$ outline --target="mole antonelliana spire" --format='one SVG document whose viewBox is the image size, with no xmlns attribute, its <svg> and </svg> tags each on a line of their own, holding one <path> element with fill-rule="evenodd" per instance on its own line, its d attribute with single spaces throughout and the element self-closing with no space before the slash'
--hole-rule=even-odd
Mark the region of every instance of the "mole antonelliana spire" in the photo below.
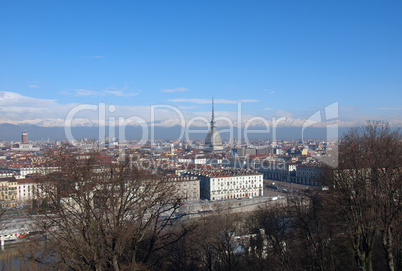
<svg viewBox="0 0 402 271">
<path fill-rule="evenodd" d="M 212 152 L 221 151 L 223 150 L 221 137 L 215 126 L 214 113 L 214 99 L 212 99 L 212 115 L 210 124 L 210 128 L 206 136 L 205 140 L 205 144 L 206 148 L 205 151 Z"/>
<path fill-rule="evenodd" d="M 213 128 L 215 123 L 214 120 L 214 100 L 212 97 L 212 111 L 211 126 L 211 130 Z"/>
</svg>

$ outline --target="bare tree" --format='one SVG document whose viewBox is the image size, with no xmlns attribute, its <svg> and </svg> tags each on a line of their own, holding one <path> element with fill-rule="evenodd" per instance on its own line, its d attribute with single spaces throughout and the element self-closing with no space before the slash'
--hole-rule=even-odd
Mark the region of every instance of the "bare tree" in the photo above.
<svg viewBox="0 0 402 271">
<path fill-rule="evenodd" d="M 332 214 L 332 208 L 326 204 L 326 193 L 316 189 L 308 189 L 304 194 L 288 199 L 287 213 L 289 218 L 291 218 L 291 226 L 295 241 L 300 246 L 295 250 L 300 250 L 297 254 L 301 256 L 298 261 L 303 263 L 304 267 L 308 267 L 312 270 L 335 270 L 334 257 L 333 253 L 334 241 L 339 233 L 333 226 L 338 218 Z"/>
<path fill-rule="evenodd" d="M 243 246 L 235 238 L 236 234 L 240 233 L 241 229 L 241 215 L 234 213 L 232 213 L 228 206 L 225 208 L 221 208 L 216 210 L 216 215 L 210 219 L 213 222 L 215 229 L 212 229 L 214 241 L 214 247 L 219 260 L 221 270 L 239 270 L 244 259 L 245 250 Z"/>
<path fill-rule="evenodd" d="M 200 218 L 195 218 L 190 222 L 193 229 L 185 238 L 185 243 L 182 243 L 183 246 L 176 248 L 179 250 L 169 253 L 176 259 L 179 255 L 180 258 L 178 263 L 183 267 L 191 267 L 191 270 L 237 270 L 244 269 L 245 255 L 245 251 L 242 245 L 236 239 L 236 235 L 240 230 L 242 221 L 239 215 L 233 213 L 226 207 L 215 207 L 213 213 L 202 213 Z M 170 269 L 178 270 L 177 267 Z M 186 259 L 182 259 L 185 255 Z"/>
<path fill-rule="evenodd" d="M 328 179 L 330 188 L 332 191 L 330 199 L 341 215 L 343 224 L 351 240 L 356 256 L 356 260 L 360 270 L 372 270 L 372 256 L 375 239 L 379 236 L 382 240 L 387 256 L 389 270 L 395 270 L 394 256 L 395 250 L 395 245 L 394 241 L 401 232 L 399 221 L 401 213 L 401 195 L 402 180 L 401 176 L 402 158 L 402 139 L 400 130 L 392 131 L 388 123 L 378 122 L 370 122 L 364 126 L 351 129 L 342 140 L 339 150 L 339 165 L 337 169 L 331 170 Z"/>
<path fill-rule="evenodd" d="M 169 230 L 173 214 L 179 207 L 174 193 L 175 189 L 174 185 L 161 175 L 157 175 L 137 169 L 128 161 L 117 162 L 100 153 L 94 153 L 83 155 L 76 155 L 65 153 L 60 153 L 55 157 L 59 171 L 42 177 L 38 186 L 41 199 L 49 205 L 49 210 L 40 216 L 39 225 L 40 229 L 45 232 L 48 238 L 48 242 L 42 242 L 42 251 L 49 252 L 41 258 L 48 259 L 51 255 L 54 263 L 58 264 L 56 268 L 78 270 L 122 270 L 122 268 L 137 268 L 147 262 L 155 251 L 169 245 L 182 237 L 185 232 L 173 232 Z"/>
<path fill-rule="evenodd" d="M 250 225 L 258 231 L 262 230 L 265 246 L 264 250 L 266 257 L 265 261 L 269 261 L 269 266 L 271 270 L 292 270 L 291 259 L 291 248 L 293 239 L 292 236 L 291 220 L 288 215 L 283 205 L 269 205 L 267 204 L 251 214 L 250 219 Z"/>
</svg>

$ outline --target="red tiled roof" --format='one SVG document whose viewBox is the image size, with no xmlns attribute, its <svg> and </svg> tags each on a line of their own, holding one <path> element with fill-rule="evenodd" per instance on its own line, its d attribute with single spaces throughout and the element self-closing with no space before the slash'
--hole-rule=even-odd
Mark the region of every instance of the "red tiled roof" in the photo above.
<svg viewBox="0 0 402 271">
<path fill-rule="evenodd" d="M 17 181 L 15 177 L 8 177 L 4 178 L 0 178 L 0 182 L 16 182 Z"/>
</svg>

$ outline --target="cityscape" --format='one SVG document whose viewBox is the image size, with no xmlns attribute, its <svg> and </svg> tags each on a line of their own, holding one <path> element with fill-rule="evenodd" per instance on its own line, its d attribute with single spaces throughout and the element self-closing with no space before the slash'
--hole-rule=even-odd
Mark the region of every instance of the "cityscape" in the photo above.
<svg viewBox="0 0 402 271">
<path fill-rule="evenodd" d="M 5 3 L 0 15 L 4 40 L 0 45 L 0 178 L 0 270 L 231 270 L 392 270 L 402 270 L 402 106 L 402 23 L 400 2 L 378 3 L 320 2 L 234 1 L 152 2 L 62 1 L 53 3 L 19 1 Z"/>
</svg>

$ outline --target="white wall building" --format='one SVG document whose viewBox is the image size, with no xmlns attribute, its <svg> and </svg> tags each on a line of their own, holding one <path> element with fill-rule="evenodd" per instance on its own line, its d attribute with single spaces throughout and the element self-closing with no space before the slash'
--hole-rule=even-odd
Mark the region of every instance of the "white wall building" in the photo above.
<svg viewBox="0 0 402 271">
<path fill-rule="evenodd" d="M 0 170 L 0 178 L 7 178 L 14 177 L 15 173 L 13 171 L 5 170 Z"/>
<path fill-rule="evenodd" d="M 187 158 L 183 157 L 180 157 L 175 160 L 180 163 L 191 164 L 196 164 L 203 165 L 207 164 L 207 159 L 204 157 Z"/>
<path fill-rule="evenodd" d="M 205 199 L 214 201 L 219 200 L 263 196 L 263 174 L 248 170 L 220 169 L 222 170 L 194 170 L 186 173 L 189 175 L 196 176 L 200 179 L 200 193 L 201 199 Z"/>
<path fill-rule="evenodd" d="M 200 181 L 198 178 L 190 176 L 180 177 L 182 176 L 175 176 L 170 179 L 170 181 L 174 182 L 176 189 L 177 197 L 181 199 L 183 201 L 199 201 L 200 199 Z"/>
<path fill-rule="evenodd" d="M 16 151 L 29 151 L 33 152 L 40 151 L 40 148 L 38 147 L 34 147 L 33 144 L 25 144 L 19 143 L 18 145 L 12 148 L 11 149 L 11 150 Z"/>
<path fill-rule="evenodd" d="M 12 171 L 16 173 L 15 177 L 18 179 L 25 179 L 27 175 L 32 174 L 44 174 L 44 175 L 58 170 L 58 168 L 57 167 L 39 166 L 14 165 L 10 166 L 7 166 L 3 168 L 6 170 Z"/>
<path fill-rule="evenodd" d="M 17 199 L 20 205 L 22 205 L 25 203 L 31 203 L 32 200 L 35 196 L 35 192 L 37 188 L 35 180 L 32 178 L 28 178 L 26 179 L 17 179 Z"/>
</svg>

